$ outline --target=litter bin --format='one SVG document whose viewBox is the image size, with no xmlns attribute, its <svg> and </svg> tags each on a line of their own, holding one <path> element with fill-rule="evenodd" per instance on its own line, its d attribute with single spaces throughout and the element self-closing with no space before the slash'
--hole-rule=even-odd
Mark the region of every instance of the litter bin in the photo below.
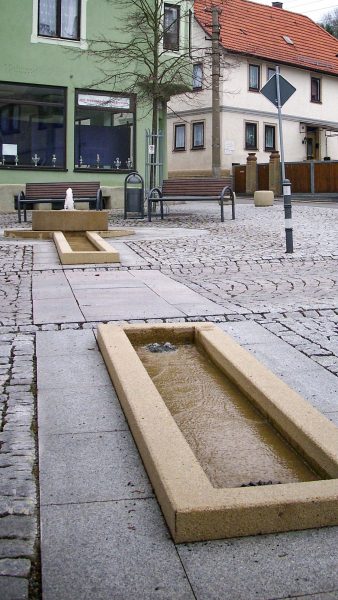
<svg viewBox="0 0 338 600">
<path fill-rule="evenodd" d="M 127 213 L 133 213 L 133 216 L 128 218 L 144 218 L 144 181 L 141 175 L 136 172 L 132 172 L 125 177 L 124 190 L 124 219 L 127 219 Z"/>
</svg>

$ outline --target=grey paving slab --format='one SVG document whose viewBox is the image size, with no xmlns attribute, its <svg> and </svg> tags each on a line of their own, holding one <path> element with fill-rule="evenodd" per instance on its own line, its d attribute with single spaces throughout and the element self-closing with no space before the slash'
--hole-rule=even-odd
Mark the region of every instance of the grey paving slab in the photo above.
<svg viewBox="0 0 338 600">
<path fill-rule="evenodd" d="M 84 316 L 79 308 L 75 299 L 70 297 L 64 298 L 61 291 L 61 297 L 49 299 L 42 299 L 40 300 L 36 299 L 33 304 L 33 320 L 34 324 L 59 323 L 66 323 L 81 322 L 85 320 Z"/>
<path fill-rule="evenodd" d="M 63 272 L 60 271 L 55 273 L 34 273 L 32 282 L 33 308 L 33 320 L 35 324 L 48 323 L 58 323 L 83 321 L 84 318 L 73 295 L 68 282 Z"/>
<path fill-rule="evenodd" d="M 175 548 L 169 537 L 156 501 L 152 499 L 142 500 L 59 506 L 42 506 L 41 512 L 42 520 L 41 542 L 42 556 L 42 583 L 44 600 L 194 600 L 194 596 Z"/>
<path fill-rule="evenodd" d="M 152 489 L 144 470 L 130 432 L 105 432 L 101 431 L 88 433 L 57 435 L 43 434 L 39 436 L 40 470 L 40 490 L 41 504 L 59 504 L 83 502 L 93 502 L 135 498 L 152 496 Z"/>
<path fill-rule="evenodd" d="M 98 304 L 94 296 L 92 300 L 92 304 L 90 304 L 90 299 L 83 300 L 83 302 L 79 299 L 80 308 L 87 320 L 110 320 L 137 319 L 183 317 L 184 313 L 168 303 L 156 294 L 146 287 L 129 289 L 120 287 L 113 290 L 111 294 L 106 296 L 106 302 L 104 306 Z"/>
<path fill-rule="evenodd" d="M 48 273 L 34 273 L 32 279 L 32 284 L 33 300 L 36 298 L 40 299 L 46 297 L 50 298 L 51 297 L 50 293 L 51 289 L 55 294 L 63 292 L 71 289 L 65 275 L 62 271 L 55 272 L 57 273 L 52 272 Z M 55 297 L 61 297 L 56 295 Z"/>
<path fill-rule="evenodd" d="M 276 336 L 259 324 L 252 321 L 246 321 L 242 322 L 230 322 L 218 323 L 217 325 L 227 333 L 233 337 L 237 342 L 244 345 L 251 343 L 257 344 L 262 343 L 275 343 L 279 340 Z"/>
<path fill-rule="evenodd" d="M 39 357 L 37 368 L 37 372 L 38 390 L 56 388 L 63 391 L 70 387 L 76 387 L 84 389 L 92 386 L 94 389 L 99 386 L 105 386 L 110 384 L 110 379 L 102 357 L 99 351 L 95 350 L 89 353 L 64 355 L 59 356 L 56 360 L 52 360 L 50 356 L 43 356 Z"/>
<path fill-rule="evenodd" d="M 106 386 L 95 386 L 95 389 L 83 387 L 69 387 L 61 391 L 57 388 L 51 389 L 40 389 L 39 394 L 38 414 L 39 430 L 41 434 L 52 433 L 77 433 L 121 430 L 128 431 L 128 426 L 114 390 L 110 384 Z"/>
<path fill-rule="evenodd" d="M 75 292 L 82 289 L 87 290 L 93 289 L 95 290 L 100 289 L 130 286 L 139 287 L 144 287 L 142 281 L 136 277 L 129 271 L 87 271 L 83 272 L 75 271 L 69 271 L 64 275 L 74 291 Z"/>
<path fill-rule="evenodd" d="M 223 323 L 219 325 L 224 331 L 228 332 L 240 343 L 278 376 L 306 399 L 316 408 L 323 413 L 338 411 L 338 378 L 323 367 L 268 331 L 258 324 L 243 322 L 234 324 Z"/>
<path fill-rule="evenodd" d="M 1 600 L 28 600 L 28 580 L 20 577 L 0 576 L 0 596 Z"/>
<path fill-rule="evenodd" d="M 294 597 L 307 598 L 307 594 L 336 593 L 331 590 L 338 590 L 338 528 L 323 528 L 325 529 L 235 539 L 224 541 L 182 545 L 177 547 L 188 577 L 194 591 L 197 600 L 217 600 L 221 599 L 252 600 L 273 600 Z"/>
<path fill-rule="evenodd" d="M 217 314 L 222 314 L 224 310 L 222 306 L 210 301 L 182 284 L 171 279 L 167 276 L 157 271 L 147 271 L 130 271 L 133 275 L 144 282 L 150 289 L 163 298 L 169 303 L 177 307 L 188 316 L 202 314 L 202 315 Z"/>
<path fill-rule="evenodd" d="M 47 356 L 54 357 L 56 356 L 82 354 L 89 351 L 95 351 L 99 352 L 95 337 L 92 330 L 63 330 L 61 331 L 45 331 L 37 332 L 36 337 L 36 351 L 38 357 Z"/>
<path fill-rule="evenodd" d="M 120 262 L 122 266 L 146 265 L 150 263 L 145 259 L 140 256 L 133 250 L 124 242 L 117 241 L 113 238 L 105 238 L 106 241 L 119 252 L 120 258 Z M 132 241 L 130 237 L 128 241 Z"/>
</svg>

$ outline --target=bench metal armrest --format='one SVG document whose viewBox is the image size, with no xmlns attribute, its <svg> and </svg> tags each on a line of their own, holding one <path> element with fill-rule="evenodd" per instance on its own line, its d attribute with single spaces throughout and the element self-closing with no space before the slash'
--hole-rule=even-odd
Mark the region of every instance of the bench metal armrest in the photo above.
<svg viewBox="0 0 338 600">
<path fill-rule="evenodd" d="M 148 197 L 148 220 L 150 223 L 151 219 L 151 212 L 152 206 L 151 206 L 153 202 L 160 202 L 161 212 L 161 219 L 163 219 L 163 196 L 162 191 L 159 187 L 155 187 L 150 190 Z M 159 195 L 156 198 L 155 193 Z"/>
<path fill-rule="evenodd" d="M 230 197 L 230 198 L 232 206 L 232 218 L 234 221 L 235 217 L 235 195 L 231 187 L 229 186 L 225 186 L 222 191 L 221 194 L 220 198 L 221 202 L 221 217 L 223 222 L 223 203 L 224 197 L 227 193 Z"/>
<path fill-rule="evenodd" d="M 97 191 L 96 198 L 96 210 L 102 210 L 102 191 L 100 187 Z"/>
<path fill-rule="evenodd" d="M 157 187 L 155 187 L 150 190 L 148 198 L 148 203 L 150 199 L 153 202 L 161 200 L 163 194 L 161 188 Z M 158 197 L 153 196 L 153 194 L 156 192 L 158 195 Z"/>
<path fill-rule="evenodd" d="M 17 200 L 17 206 L 18 218 L 18 222 L 21 223 L 21 203 L 24 203 L 25 199 L 25 193 L 22 189 L 19 194 Z"/>
</svg>

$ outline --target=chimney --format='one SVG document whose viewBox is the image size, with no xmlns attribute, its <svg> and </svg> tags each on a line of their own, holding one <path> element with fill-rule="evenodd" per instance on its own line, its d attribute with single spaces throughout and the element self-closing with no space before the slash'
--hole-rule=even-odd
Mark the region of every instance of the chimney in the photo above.
<svg viewBox="0 0 338 600">
<path fill-rule="evenodd" d="M 283 2 L 277 1 L 273 1 L 272 3 L 272 7 L 283 9 Z"/>
</svg>

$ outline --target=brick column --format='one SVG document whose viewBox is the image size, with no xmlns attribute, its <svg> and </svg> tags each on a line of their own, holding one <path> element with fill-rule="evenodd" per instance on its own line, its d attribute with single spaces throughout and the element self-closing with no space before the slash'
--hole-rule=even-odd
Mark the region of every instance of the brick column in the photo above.
<svg viewBox="0 0 338 600">
<path fill-rule="evenodd" d="M 281 176 L 280 155 L 278 151 L 274 151 L 270 154 L 269 171 L 269 189 L 274 192 L 274 196 L 277 197 L 282 195 Z"/>
<path fill-rule="evenodd" d="M 257 158 L 255 153 L 249 153 L 247 158 L 246 175 L 246 193 L 252 194 L 256 191 L 257 187 Z"/>
</svg>

